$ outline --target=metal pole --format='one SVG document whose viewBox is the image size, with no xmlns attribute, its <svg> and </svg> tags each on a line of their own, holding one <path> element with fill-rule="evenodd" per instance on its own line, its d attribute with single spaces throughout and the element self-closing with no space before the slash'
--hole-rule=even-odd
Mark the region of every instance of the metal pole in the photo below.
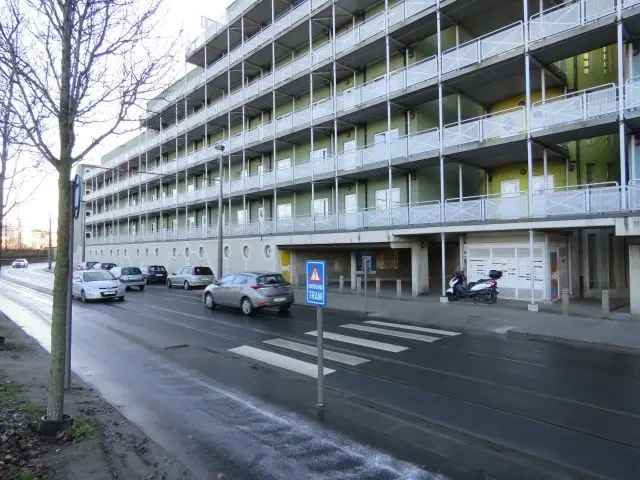
<svg viewBox="0 0 640 480">
<path fill-rule="evenodd" d="M 222 211 L 223 207 L 223 157 L 224 156 L 220 155 L 219 164 L 219 180 L 218 203 L 218 266 L 217 277 L 219 281 L 222 277 L 223 273 L 223 257 L 222 259 L 223 251 L 223 215 Z"/>
<path fill-rule="evenodd" d="M 68 244 L 69 264 L 69 271 L 67 281 L 67 295 L 66 318 L 65 360 L 64 388 L 68 391 L 71 387 L 71 340 L 72 318 L 72 288 L 73 266 L 73 248 L 74 226 L 75 221 L 73 212 L 74 206 L 74 182 L 70 182 L 70 210 L 71 212 L 69 220 L 69 240 Z"/>
<path fill-rule="evenodd" d="M 52 267 L 52 254 L 53 256 L 52 249 L 52 220 L 50 215 L 49 220 L 49 226 L 48 247 L 48 269 L 51 273 Z"/>
<path fill-rule="evenodd" d="M 323 311 L 322 307 L 318 306 L 316 307 L 317 333 L 317 369 L 318 367 L 317 376 L 317 403 L 316 405 L 318 418 L 323 421 L 324 417 L 324 371 L 323 332 Z"/>
</svg>

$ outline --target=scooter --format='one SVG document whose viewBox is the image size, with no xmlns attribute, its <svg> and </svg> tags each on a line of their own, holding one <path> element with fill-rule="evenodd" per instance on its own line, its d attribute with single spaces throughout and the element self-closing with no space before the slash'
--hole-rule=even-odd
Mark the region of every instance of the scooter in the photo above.
<svg viewBox="0 0 640 480">
<path fill-rule="evenodd" d="M 499 292 L 497 288 L 497 280 L 502 277 L 502 272 L 497 270 L 490 270 L 488 279 L 481 279 L 476 282 L 470 282 L 467 286 L 465 273 L 461 271 L 455 272 L 449 282 L 449 287 L 446 292 L 447 298 L 451 301 L 468 298 L 490 304 L 496 303 Z"/>
</svg>

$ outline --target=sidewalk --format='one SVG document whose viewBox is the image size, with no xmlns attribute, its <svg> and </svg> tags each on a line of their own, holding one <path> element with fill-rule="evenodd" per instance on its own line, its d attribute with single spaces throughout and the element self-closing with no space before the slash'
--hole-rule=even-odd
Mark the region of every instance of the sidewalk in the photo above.
<svg viewBox="0 0 640 480">
<path fill-rule="evenodd" d="M 560 314 L 560 307 L 556 305 L 541 305 L 542 309 L 537 313 L 528 312 L 526 302 L 499 301 L 497 305 L 475 304 L 467 301 L 447 304 L 440 304 L 439 298 L 431 296 L 394 298 L 390 296 L 381 297 L 369 296 L 366 300 L 363 296 L 331 290 L 328 295 L 329 301 L 328 308 L 363 313 L 366 305 L 367 317 L 386 319 L 477 333 L 487 333 L 529 337 L 544 340 L 588 345 L 640 354 L 640 321 L 632 321 L 627 314 L 614 313 L 608 318 L 588 317 L 583 313 L 593 314 L 598 311 L 596 307 L 585 304 L 571 305 L 572 316 L 564 316 Z M 295 292 L 297 304 L 303 305 L 305 301 L 305 289 L 296 288 Z"/>
</svg>

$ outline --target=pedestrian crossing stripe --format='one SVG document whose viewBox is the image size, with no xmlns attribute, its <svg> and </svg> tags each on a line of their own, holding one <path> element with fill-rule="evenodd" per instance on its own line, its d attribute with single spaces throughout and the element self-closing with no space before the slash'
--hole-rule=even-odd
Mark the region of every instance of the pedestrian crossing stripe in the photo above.
<svg viewBox="0 0 640 480">
<path fill-rule="evenodd" d="M 364 321 L 364 323 L 372 325 L 376 325 L 386 327 L 391 327 L 399 329 L 409 330 L 422 332 L 451 337 L 461 335 L 460 332 L 449 331 L 425 327 L 421 327 L 408 324 L 404 324 L 387 322 L 374 320 Z"/>
<path fill-rule="evenodd" d="M 314 378 L 318 377 L 318 368 L 316 364 L 299 360 L 288 356 L 257 348 L 246 345 L 230 349 L 229 351 L 236 354 L 273 366 Z M 335 370 L 324 367 L 323 372 L 324 376 L 335 372 Z"/>
</svg>

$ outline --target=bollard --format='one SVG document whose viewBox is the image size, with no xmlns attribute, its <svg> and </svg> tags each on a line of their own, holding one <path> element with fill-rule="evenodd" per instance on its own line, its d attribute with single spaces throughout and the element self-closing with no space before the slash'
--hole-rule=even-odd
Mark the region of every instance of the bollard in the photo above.
<svg viewBox="0 0 640 480">
<path fill-rule="evenodd" d="M 610 314 L 610 303 L 609 290 L 607 289 L 603 289 L 602 292 L 602 313 L 606 315 Z"/>
<path fill-rule="evenodd" d="M 361 293 L 362 287 L 362 280 L 360 277 L 356 277 L 356 290 L 358 295 L 362 294 Z"/>
<path fill-rule="evenodd" d="M 561 297 L 562 315 L 567 316 L 569 315 L 569 300 L 570 302 L 569 292 L 567 288 L 561 290 Z"/>
<path fill-rule="evenodd" d="M 396 279 L 396 291 L 397 297 L 401 297 L 402 295 L 402 280 L 398 279 L 397 281 Z"/>
<path fill-rule="evenodd" d="M 344 292 L 344 277 L 345 276 L 341 275 L 339 277 L 339 293 L 343 294 L 342 293 Z"/>
<path fill-rule="evenodd" d="M 381 280 L 378 278 L 375 279 L 376 291 L 376 296 L 380 296 L 381 288 Z"/>
</svg>

